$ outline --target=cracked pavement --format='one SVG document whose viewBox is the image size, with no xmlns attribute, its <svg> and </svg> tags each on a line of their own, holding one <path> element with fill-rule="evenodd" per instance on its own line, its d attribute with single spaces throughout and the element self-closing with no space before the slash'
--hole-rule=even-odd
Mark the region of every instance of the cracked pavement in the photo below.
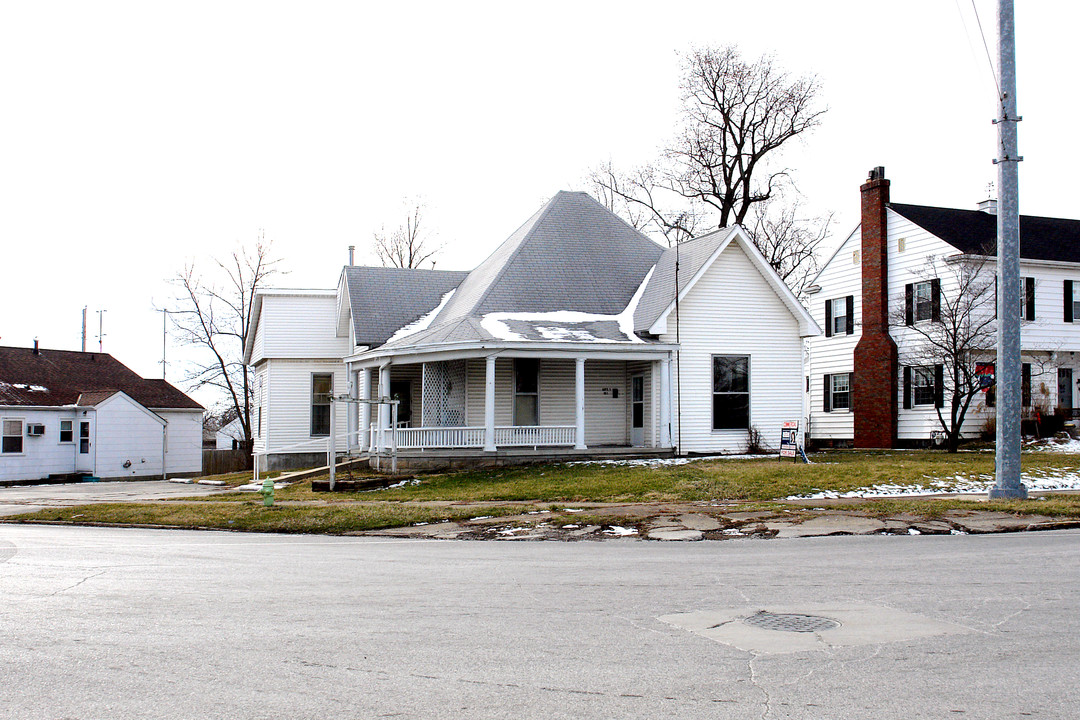
<svg viewBox="0 0 1080 720">
<path fill-rule="evenodd" d="M 426 540 L 4 525 L 0 527 L 0 626 L 6 682 L 0 685 L 0 718 L 314 718 L 337 717 L 464 718 L 798 718 L 1072 718 L 1080 704 L 1080 531 L 949 536 L 846 536 L 751 542 L 464 543 Z M 813 649 L 801 649 L 793 633 L 773 631 L 772 649 L 745 649 L 661 618 L 710 613 L 731 616 L 707 623 L 720 633 L 757 610 L 835 615 L 856 638 L 821 631 Z"/>
</svg>

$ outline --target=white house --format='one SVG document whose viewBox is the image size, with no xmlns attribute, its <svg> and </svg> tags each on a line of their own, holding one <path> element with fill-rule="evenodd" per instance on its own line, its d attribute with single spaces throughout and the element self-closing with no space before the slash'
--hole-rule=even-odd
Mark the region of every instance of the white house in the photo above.
<svg viewBox="0 0 1080 720">
<path fill-rule="evenodd" d="M 215 432 L 215 449 L 220 450 L 234 450 L 239 449 L 244 439 L 244 435 L 241 423 L 238 417 L 223 426 Z"/>
<path fill-rule="evenodd" d="M 957 277 L 949 268 L 961 262 L 979 265 L 986 274 L 996 273 L 996 203 L 992 200 L 981 202 L 977 211 L 892 203 L 883 168 L 875 168 L 861 189 L 862 213 L 861 223 L 829 259 L 811 285 L 810 313 L 825 325 L 825 334 L 808 340 L 810 360 L 807 379 L 810 437 L 817 441 L 867 447 L 891 447 L 928 441 L 932 431 L 941 429 L 935 408 L 944 403 L 941 365 L 912 361 L 910 351 L 918 336 L 912 329 L 917 324 L 938 322 L 942 297 L 955 297 Z M 1074 414 L 1080 396 L 1080 220 L 1020 216 L 1021 235 L 1023 399 L 1025 410 Z M 962 428 L 965 437 L 977 436 L 994 413 L 992 384 L 976 398 Z M 993 378 L 993 355 L 980 358 L 988 378 Z"/>
<path fill-rule="evenodd" d="M 107 354 L 40 349 L 35 343 L 35 348 L 0 347 L 0 480 L 32 480 L 59 477 L 94 476 L 105 478 L 160 477 L 167 475 L 192 475 L 201 472 L 202 407 L 164 380 L 144 379 Z"/>
<path fill-rule="evenodd" d="M 256 438 L 256 452 L 269 454 L 272 465 L 303 442 L 314 442 L 325 454 L 330 408 L 335 406 L 339 451 L 381 451 L 393 445 L 407 457 L 480 460 L 524 448 L 560 456 L 591 454 L 617 447 L 684 453 L 743 452 L 751 428 L 758 428 L 768 445 L 778 446 L 782 423 L 802 417 L 803 339 L 820 330 L 737 225 L 665 250 L 582 193 L 559 192 L 471 273 L 346 266 L 336 291 L 272 291 L 259 296 L 259 325 L 245 355 L 263 384 L 257 407 L 269 418 Z M 398 399 L 395 427 L 391 405 L 366 402 L 379 398 Z M 287 377 L 275 369 L 288 359 L 298 370 Z M 359 403 L 331 402 L 331 397 L 347 393 Z M 316 360 L 312 347 L 327 348 L 327 354 Z"/>
</svg>

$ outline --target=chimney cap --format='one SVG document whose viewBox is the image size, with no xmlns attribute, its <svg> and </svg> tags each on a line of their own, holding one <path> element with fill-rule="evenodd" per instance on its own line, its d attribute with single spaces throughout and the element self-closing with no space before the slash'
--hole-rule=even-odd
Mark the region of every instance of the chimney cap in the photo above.
<svg viewBox="0 0 1080 720">
<path fill-rule="evenodd" d="M 884 166 L 876 166 L 870 170 L 868 180 L 881 180 L 885 179 L 885 170 Z"/>
</svg>

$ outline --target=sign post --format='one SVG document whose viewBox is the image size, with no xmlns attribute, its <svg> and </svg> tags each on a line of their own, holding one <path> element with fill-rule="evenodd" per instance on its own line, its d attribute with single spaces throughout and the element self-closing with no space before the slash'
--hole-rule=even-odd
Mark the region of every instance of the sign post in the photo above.
<svg viewBox="0 0 1080 720">
<path fill-rule="evenodd" d="M 798 435 L 799 421 L 785 421 L 782 426 L 781 434 L 780 453 L 779 459 L 790 457 L 794 463 L 798 463 Z"/>
</svg>

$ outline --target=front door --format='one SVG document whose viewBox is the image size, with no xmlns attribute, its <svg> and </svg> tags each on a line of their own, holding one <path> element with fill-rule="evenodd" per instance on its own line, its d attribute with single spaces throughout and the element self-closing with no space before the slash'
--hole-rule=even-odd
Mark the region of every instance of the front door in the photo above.
<svg viewBox="0 0 1080 720">
<path fill-rule="evenodd" d="M 644 375 L 633 375 L 631 379 L 631 446 L 636 447 L 641 447 L 645 445 L 644 432 Z"/>
<path fill-rule="evenodd" d="M 1073 374 L 1071 368 L 1059 368 L 1058 373 L 1058 407 L 1068 411 L 1073 408 Z"/>
<path fill-rule="evenodd" d="M 94 458 L 95 451 L 92 441 L 91 422 L 88 420 L 82 420 L 78 422 L 78 436 L 76 439 L 76 472 L 80 472 L 93 473 L 95 469 Z"/>
<path fill-rule="evenodd" d="M 411 427 L 411 381 L 392 381 L 390 384 L 390 392 L 391 398 L 399 401 L 397 419 L 399 427 Z"/>
</svg>

